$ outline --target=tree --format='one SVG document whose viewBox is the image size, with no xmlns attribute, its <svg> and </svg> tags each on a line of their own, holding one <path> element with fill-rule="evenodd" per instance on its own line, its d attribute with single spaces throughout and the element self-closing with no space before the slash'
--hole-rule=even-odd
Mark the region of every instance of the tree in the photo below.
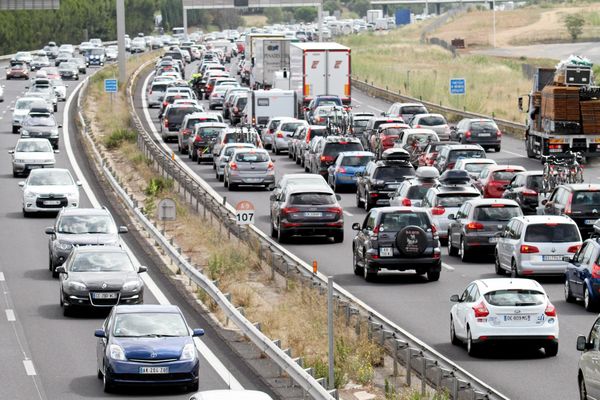
<svg viewBox="0 0 600 400">
<path fill-rule="evenodd" d="M 370 0 L 353 0 L 349 5 L 349 9 L 354 12 L 358 14 L 360 18 L 361 17 L 366 16 L 367 12 L 367 10 L 371 9 L 371 5 L 369 1 Z"/>
<path fill-rule="evenodd" d="M 323 10 L 328 11 L 331 15 L 336 11 L 337 11 L 341 10 L 341 6 L 338 1 L 334 0 L 328 0 L 324 2 L 323 6 Z"/>
<path fill-rule="evenodd" d="M 314 22 L 317 17 L 317 12 L 316 8 L 312 7 L 297 7 L 294 11 L 294 18 L 298 21 L 306 22 L 306 23 L 310 22 Z"/>
<path fill-rule="evenodd" d="M 583 31 L 583 27 L 585 20 L 583 16 L 579 14 L 569 14 L 564 19 L 564 23 L 566 28 L 571 36 L 572 40 L 576 40 Z"/>
<path fill-rule="evenodd" d="M 267 18 L 267 22 L 268 24 L 272 24 L 281 23 L 283 20 L 283 12 L 281 8 L 279 7 L 270 7 L 264 9 L 264 14 Z"/>
</svg>

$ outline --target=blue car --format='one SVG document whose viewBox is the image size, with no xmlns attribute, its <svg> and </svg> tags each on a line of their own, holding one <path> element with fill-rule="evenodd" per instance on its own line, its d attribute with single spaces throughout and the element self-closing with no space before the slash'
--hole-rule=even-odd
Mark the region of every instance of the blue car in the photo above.
<svg viewBox="0 0 600 400">
<path fill-rule="evenodd" d="M 600 262 L 596 261 L 600 258 L 600 239 L 596 238 L 591 238 L 584 241 L 582 246 L 569 262 L 565 272 L 565 279 L 564 294 L 566 302 L 574 302 L 580 299 L 587 311 L 597 312 L 600 305 Z"/>
<path fill-rule="evenodd" d="M 340 152 L 335 161 L 328 169 L 328 184 L 337 192 L 341 187 L 355 188 L 357 179 L 356 174 L 358 172 L 364 172 L 369 161 L 373 160 L 375 156 L 373 153 L 365 151 L 352 151 L 348 152 Z"/>
<path fill-rule="evenodd" d="M 99 338 L 97 345 L 97 360 L 98 378 L 103 379 L 104 391 L 110 393 L 119 385 L 176 385 L 185 387 L 189 391 L 198 391 L 199 363 L 194 337 L 204 336 L 204 331 L 200 329 L 190 330 L 179 308 L 173 305 L 122 305 L 114 307 L 101 328 L 95 331 L 95 336 Z"/>
</svg>

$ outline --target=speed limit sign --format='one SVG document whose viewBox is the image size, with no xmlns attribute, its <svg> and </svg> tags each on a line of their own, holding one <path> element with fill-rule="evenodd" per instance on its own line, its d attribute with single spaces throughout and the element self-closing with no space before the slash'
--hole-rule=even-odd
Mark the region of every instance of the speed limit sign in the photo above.
<svg viewBox="0 0 600 400">
<path fill-rule="evenodd" d="M 236 204 L 235 208 L 236 212 L 236 223 L 239 225 L 246 225 L 254 223 L 255 213 L 255 207 L 251 202 L 247 201 L 241 201 Z"/>
</svg>

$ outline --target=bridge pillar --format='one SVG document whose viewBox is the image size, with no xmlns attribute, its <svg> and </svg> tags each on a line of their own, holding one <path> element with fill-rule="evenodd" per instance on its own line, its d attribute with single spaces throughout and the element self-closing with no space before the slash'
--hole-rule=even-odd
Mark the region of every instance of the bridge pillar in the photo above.
<svg viewBox="0 0 600 400">
<path fill-rule="evenodd" d="M 382 8 L 384 17 L 387 17 L 388 13 L 388 6 L 389 5 L 386 4 L 382 5 Z"/>
<path fill-rule="evenodd" d="M 489 1 L 489 8 L 490 10 L 494 10 L 494 1 Z"/>
<path fill-rule="evenodd" d="M 435 3 L 435 11 L 437 15 L 440 15 L 441 13 L 441 3 Z"/>
</svg>

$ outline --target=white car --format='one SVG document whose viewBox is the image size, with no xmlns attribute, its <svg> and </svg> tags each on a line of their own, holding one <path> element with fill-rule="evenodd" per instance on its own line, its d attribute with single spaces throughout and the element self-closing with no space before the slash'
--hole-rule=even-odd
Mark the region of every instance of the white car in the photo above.
<svg viewBox="0 0 600 400">
<path fill-rule="evenodd" d="M 79 187 L 81 183 L 74 180 L 69 170 L 57 168 L 50 168 L 46 169 L 33 169 L 26 181 L 19 182 L 19 186 L 23 188 L 23 215 L 26 217 L 35 212 L 47 212 L 58 211 L 63 208 L 77 208 L 79 205 Z"/>
<path fill-rule="evenodd" d="M 556 310 L 541 285 L 536 280 L 507 278 L 477 280 L 469 284 L 461 295 L 453 295 L 450 300 L 455 303 L 450 311 L 450 335 L 452 344 L 458 345 L 466 341 L 468 354 L 474 356 L 482 354 L 484 345 L 510 341 L 528 344 L 536 348 L 543 348 L 547 357 L 557 356 L 559 339 L 559 323 Z"/>
<path fill-rule="evenodd" d="M 198 392 L 190 396 L 189 400 L 273 400 L 270 396 L 262 392 L 249 390 L 212 390 L 208 391 Z"/>
<path fill-rule="evenodd" d="M 53 79 L 52 81 L 52 85 L 54 89 L 58 101 L 66 101 L 67 85 L 60 79 Z"/>
<path fill-rule="evenodd" d="M 15 104 L 14 108 L 12 108 L 13 113 L 12 118 L 12 133 L 18 133 L 21 126 L 22 122 L 28 114 L 33 105 L 38 104 L 44 101 L 38 97 L 32 97 L 22 97 L 17 100 Z M 52 107 L 49 108 L 52 110 Z"/>
<path fill-rule="evenodd" d="M 440 114 L 435 114 L 429 113 L 427 114 L 419 114 L 415 115 L 411 121 L 411 126 L 414 128 L 423 128 L 430 129 L 436 132 L 441 140 L 450 140 L 451 130 L 444 116 Z"/>
<path fill-rule="evenodd" d="M 23 138 L 19 139 L 14 149 L 9 151 L 12 156 L 13 177 L 20 175 L 27 175 L 31 170 L 41 168 L 53 168 L 55 164 L 55 158 L 54 154 L 59 150 L 54 150 L 48 139 L 40 138 Z"/>
<path fill-rule="evenodd" d="M 106 48 L 106 60 L 109 61 L 116 61 L 118 57 L 118 47 L 115 45 L 111 45 Z"/>
<path fill-rule="evenodd" d="M 487 167 L 491 165 L 497 165 L 496 161 L 491 159 L 483 158 L 459 158 L 456 162 L 454 169 L 459 170 L 465 170 L 469 175 L 474 180 L 478 178 L 481 172 Z"/>
</svg>

